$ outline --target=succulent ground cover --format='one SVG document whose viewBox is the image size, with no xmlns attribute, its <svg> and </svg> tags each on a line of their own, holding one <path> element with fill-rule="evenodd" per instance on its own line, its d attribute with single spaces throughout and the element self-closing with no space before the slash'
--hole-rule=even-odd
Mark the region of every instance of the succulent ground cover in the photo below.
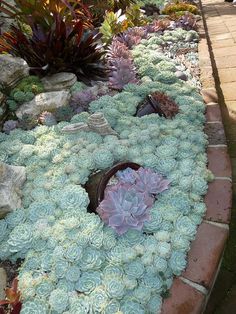
<svg viewBox="0 0 236 314">
<path fill-rule="evenodd" d="M 207 159 L 205 150 L 207 138 L 203 131 L 205 106 L 199 92 L 199 77 L 189 70 L 188 65 L 177 58 L 177 50 L 197 48 L 198 35 L 196 31 L 173 26 L 166 30 L 162 21 L 132 31 L 114 38 L 107 56 L 108 62 L 116 73 L 111 75 L 110 85 L 115 84 L 117 92 L 113 94 L 105 82 L 101 93 L 78 82 L 72 88 L 72 109 L 77 112 L 70 121 L 63 121 L 57 124 L 50 113 L 42 113 L 40 122 L 50 120 L 49 126 L 41 125 L 29 131 L 18 128 L 0 134 L 0 161 L 13 165 L 26 166 L 27 179 L 22 192 L 22 206 L 0 221 L 0 260 L 22 261 L 18 277 L 22 303 L 21 313 L 26 314 L 62 313 L 145 314 L 160 313 L 163 298 L 167 296 L 174 276 L 179 276 L 186 266 L 186 256 L 205 211 L 203 197 L 207 190 L 207 182 L 213 177 L 206 167 Z M 116 163 L 123 161 L 135 162 L 142 167 L 134 174 L 139 177 L 134 181 L 133 172 L 116 174 L 122 180 L 129 180 L 121 186 L 126 188 L 122 202 L 129 201 L 128 207 L 135 206 L 135 214 L 142 213 L 136 228 L 113 229 L 104 216 L 104 203 L 99 204 L 98 214 L 88 212 L 89 198 L 84 186 L 92 174 L 111 167 Z M 89 114 L 101 111 L 117 135 L 102 135 L 89 131 L 79 131 L 75 133 L 65 133 L 62 129 L 72 123 L 87 122 Z M 138 117 L 137 112 L 150 95 L 156 101 L 162 101 L 162 110 L 167 114 L 161 115 L 155 113 Z M 130 81 L 126 81 L 114 68 L 117 59 L 125 65 L 128 59 L 133 70 Z M 190 64 L 197 64 L 197 56 L 191 52 L 182 61 L 188 59 Z M 188 81 L 180 79 L 176 73 L 179 69 L 187 75 Z M 109 213 L 114 211 L 110 201 L 108 208 Z M 117 225 L 117 220 L 112 220 L 113 224 Z M 132 193 L 137 197 L 131 198 Z M 147 195 L 143 198 L 145 190 Z"/>
</svg>

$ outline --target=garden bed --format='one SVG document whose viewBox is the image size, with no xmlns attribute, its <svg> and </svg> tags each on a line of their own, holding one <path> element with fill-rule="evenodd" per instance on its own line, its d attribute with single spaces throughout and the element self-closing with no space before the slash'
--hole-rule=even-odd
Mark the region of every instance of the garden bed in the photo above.
<svg viewBox="0 0 236 314">
<path fill-rule="evenodd" d="M 118 66 L 112 73 L 110 82 L 113 90 L 105 83 L 95 84 L 94 90 L 76 82 L 70 90 L 72 94 L 72 109 L 79 112 L 69 121 L 63 121 L 56 124 L 51 114 L 40 119 L 53 121 L 52 126 L 42 125 L 28 131 L 18 128 L 0 134 L 0 149 L 1 161 L 8 164 L 25 167 L 27 179 L 22 188 L 22 205 L 1 220 L 0 259 L 14 262 L 22 260 L 18 276 L 23 306 L 22 313 L 89 313 L 182 313 L 200 313 L 204 306 L 205 297 L 212 286 L 227 234 L 225 224 L 229 222 L 229 215 L 223 216 L 220 204 L 217 215 L 212 204 L 217 203 L 216 190 L 230 196 L 230 170 L 224 145 L 216 146 L 214 140 L 208 148 L 209 166 L 216 178 L 210 185 L 204 201 L 209 182 L 214 178 L 207 168 L 207 137 L 204 132 L 205 106 L 200 91 L 199 68 L 197 52 L 199 35 L 193 30 L 185 30 L 179 26 L 164 28 L 163 20 L 148 27 L 142 26 L 123 34 L 123 41 L 113 41 L 110 49 L 109 62 L 114 65 L 118 54 L 126 55 L 128 60 L 123 69 L 124 76 L 120 75 Z M 113 183 L 110 191 L 105 192 L 105 200 L 109 200 L 107 195 L 118 191 L 124 193 L 109 209 L 109 216 L 102 199 L 98 201 L 100 209 L 94 213 L 87 210 L 90 200 L 85 189 L 87 181 L 101 171 L 107 171 L 119 162 L 133 162 L 145 169 L 138 174 L 126 173 L 121 174 L 121 183 Z M 120 222 L 119 201 L 124 206 L 124 201 L 131 203 L 132 213 L 132 221 Z M 207 108 L 207 125 L 214 125 L 215 110 L 210 104 Z M 225 160 L 225 166 L 219 167 L 215 160 L 217 153 Z M 133 198 L 140 196 L 139 206 L 132 204 Z M 202 60 L 201 49 L 206 43 L 200 41 L 200 67 Z M 148 199 L 143 198 L 143 185 L 147 189 Z M 146 106 L 150 107 L 148 113 L 138 114 Z M 161 179 L 169 183 L 160 189 Z M 85 105 L 81 100 L 90 97 L 90 101 Z M 211 268 L 210 275 L 205 268 L 208 264 Z M 204 99 L 209 89 L 202 92 Z M 128 76 L 128 84 L 122 80 Z M 153 185 L 150 189 L 148 178 Z M 206 237 L 210 242 L 205 246 Z M 21 106 L 18 111 L 23 112 Z"/>
</svg>

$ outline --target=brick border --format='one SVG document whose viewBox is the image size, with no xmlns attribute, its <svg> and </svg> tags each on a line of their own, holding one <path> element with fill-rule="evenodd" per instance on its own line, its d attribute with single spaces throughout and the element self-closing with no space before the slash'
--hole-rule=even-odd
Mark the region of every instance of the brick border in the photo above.
<svg viewBox="0 0 236 314">
<path fill-rule="evenodd" d="M 187 267 L 180 277 L 174 279 L 170 292 L 171 296 L 164 300 L 162 308 L 161 314 L 199 314 L 203 313 L 210 295 L 219 271 L 226 242 L 228 236 L 232 202 L 232 172 L 229 155 L 228 154 L 224 129 L 222 121 L 220 106 L 218 103 L 218 99 L 209 49 L 207 39 L 207 30 L 201 2 L 202 20 L 198 23 L 200 39 L 199 46 L 199 63 L 201 72 L 200 78 L 203 88 L 201 92 L 206 106 L 206 120 L 205 131 L 209 138 L 209 144 L 207 148 L 208 163 L 208 167 L 213 173 L 215 177 L 214 181 L 210 183 L 205 200 L 207 207 L 207 211 L 203 221 L 199 227 L 195 240 L 191 244 L 191 248 L 188 254 L 188 261 Z"/>
</svg>

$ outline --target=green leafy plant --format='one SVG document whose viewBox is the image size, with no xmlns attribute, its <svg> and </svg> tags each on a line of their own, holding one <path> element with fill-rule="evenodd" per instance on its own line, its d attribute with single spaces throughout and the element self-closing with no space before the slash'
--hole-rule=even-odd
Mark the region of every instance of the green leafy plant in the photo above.
<svg viewBox="0 0 236 314">
<path fill-rule="evenodd" d="M 84 1 L 91 11 L 93 15 L 95 25 L 99 27 L 104 20 L 104 19 L 107 12 L 112 12 L 116 13 L 117 11 L 121 10 L 123 14 L 125 13 L 127 8 L 131 5 L 136 3 L 136 0 L 108 0 L 104 1 L 96 0 L 86 0 L 88 1 Z"/>
<path fill-rule="evenodd" d="M 6 297 L 5 299 L 0 301 L 0 314 L 5 314 L 9 313 L 12 314 L 16 314 L 20 313 L 22 305 L 20 301 L 20 291 L 18 291 L 18 280 L 19 279 L 15 278 L 12 283 L 12 285 L 10 288 L 6 288 L 5 291 Z M 2 307 L 4 306 L 7 306 L 7 308 Z"/>
<path fill-rule="evenodd" d="M 121 9 L 116 12 L 117 13 L 111 12 L 107 12 L 105 18 L 105 19 L 100 28 L 100 31 L 103 35 L 102 40 L 106 43 L 110 43 L 113 36 L 125 31 L 126 30 L 131 27 L 140 26 L 147 24 L 147 21 L 143 15 L 139 5 L 131 5 L 131 6 L 127 8 L 125 14 L 122 14 L 122 10 Z"/>
<path fill-rule="evenodd" d="M 191 4 L 183 2 L 177 2 L 175 3 L 171 3 L 166 5 L 162 11 L 162 14 L 169 15 L 173 13 L 180 12 L 185 12 L 187 11 L 194 14 L 198 14 L 199 12 L 197 7 L 193 4 Z"/>
</svg>

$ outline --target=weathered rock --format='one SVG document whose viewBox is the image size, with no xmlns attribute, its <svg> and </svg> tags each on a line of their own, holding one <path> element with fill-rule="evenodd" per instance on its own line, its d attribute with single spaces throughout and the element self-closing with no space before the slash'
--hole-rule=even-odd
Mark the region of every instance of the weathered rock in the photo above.
<svg viewBox="0 0 236 314">
<path fill-rule="evenodd" d="M 13 88 L 20 80 L 29 75 L 29 67 L 26 62 L 22 59 L 17 57 L 13 57 L 7 54 L 4 54 L 0 55 L 0 74 L 1 72 L 0 81 L 0 85 L 2 85 L 3 89 L 8 88 Z"/>
<path fill-rule="evenodd" d="M 85 123 L 81 122 L 68 125 L 62 128 L 62 131 L 66 133 L 75 133 L 79 131 L 83 131 L 88 132 L 90 131 L 95 132 L 102 135 L 118 135 L 111 127 L 107 120 L 105 118 L 103 114 L 103 113 L 98 112 L 100 113 L 95 113 L 89 116 L 88 121 L 89 122 Z"/>
<path fill-rule="evenodd" d="M 2 218 L 8 213 L 12 211 L 21 206 L 21 188 L 24 183 L 26 179 L 26 172 L 25 167 L 19 166 L 12 166 L 1 162 L 0 165 L 0 218 Z"/>
<path fill-rule="evenodd" d="M 59 91 L 67 89 L 69 89 L 74 85 L 77 80 L 77 79 L 76 75 L 72 73 L 62 72 L 53 75 L 44 77 L 42 80 L 42 82 L 44 86 L 45 91 Z"/>
<path fill-rule="evenodd" d="M 176 77 L 184 81 L 187 81 L 188 79 L 187 75 L 181 71 L 176 71 L 175 73 Z"/>
<path fill-rule="evenodd" d="M 1 124 L 1 120 L 5 114 L 5 113 L 7 109 L 6 104 L 5 102 L 6 98 L 4 94 L 0 92 L 0 122 Z"/>
<path fill-rule="evenodd" d="M 52 112 L 61 107 L 64 107 L 68 105 L 71 97 L 70 92 L 65 90 L 61 90 L 63 91 L 57 91 L 43 93 L 36 95 L 34 99 L 31 101 L 22 105 L 16 112 L 17 117 L 21 119 L 24 114 L 25 114 L 29 115 L 33 117 L 37 117 L 41 113 L 44 111 L 48 111 Z"/>
<path fill-rule="evenodd" d="M 0 268 L 0 300 L 4 300 L 5 298 L 5 292 L 4 288 L 5 289 L 7 285 L 7 276 L 6 272 L 4 268 Z"/>
</svg>

